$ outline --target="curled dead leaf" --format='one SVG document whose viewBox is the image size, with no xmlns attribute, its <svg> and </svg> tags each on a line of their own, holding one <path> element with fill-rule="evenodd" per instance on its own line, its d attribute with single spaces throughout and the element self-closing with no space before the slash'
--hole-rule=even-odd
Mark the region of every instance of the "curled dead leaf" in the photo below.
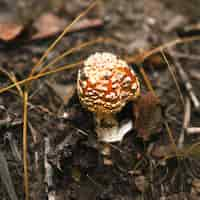
<svg viewBox="0 0 200 200">
<path fill-rule="evenodd" d="M 133 113 L 135 118 L 134 127 L 137 131 L 138 133 L 138 137 L 140 137 L 144 140 L 147 141 L 151 135 L 158 133 L 161 129 L 162 125 L 162 113 L 159 99 L 151 92 L 148 92 L 148 93 L 140 97 L 136 103 L 134 104 Z"/>
</svg>

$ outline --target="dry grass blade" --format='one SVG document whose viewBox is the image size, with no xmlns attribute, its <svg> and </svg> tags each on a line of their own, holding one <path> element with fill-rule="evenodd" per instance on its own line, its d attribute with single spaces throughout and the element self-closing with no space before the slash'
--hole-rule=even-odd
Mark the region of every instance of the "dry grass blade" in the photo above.
<svg viewBox="0 0 200 200">
<path fill-rule="evenodd" d="M 180 99 L 181 102 L 184 107 L 184 98 L 181 91 L 180 87 L 177 80 L 176 76 L 173 71 L 172 67 L 169 63 L 163 51 L 161 51 L 162 57 L 163 55 L 164 60 L 166 63 L 168 67 L 168 69 L 173 79 L 179 95 Z"/>
<path fill-rule="evenodd" d="M 186 43 L 189 42 L 200 40 L 200 36 L 196 36 L 192 37 L 180 39 L 177 39 L 160 46 L 157 48 L 151 50 L 142 54 L 142 53 L 136 56 L 132 57 L 125 58 L 128 63 L 132 63 L 134 62 L 138 63 L 142 62 L 148 57 L 155 53 L 157 53 L 162 50 L 166 48 L 171 47 L 177 44 L 180 44 L 186 42 Z M 38 75 L 33 76 L 17 82 L 17 84 L 21 85 L 30 81 L 35 80 L 41 77 L 48 75 L 50 71 L 46 73 L 42 73 Z M 15 87 L 15 84 L 12 84 L 8 86 L 0 89 L 0 93 L 7 91 L 12 88 Z M 76 63 L 74 64 L 70 64 L 68 68 L 67 65 L 65 69 L 63 69 L 59 70 L 54 73 L 61 71 L 62 71 L 69 68 L 69 69 L 76 66 L 76 65 L 80 65 L 80 63 Z"/>
<path fill-rule="evenodd" d="M 31 71 L 30 75 L 31 77 L 34 73 L 37 67 L 38 67 L 42 64 L 44 60 L 48 55 L 51 51 L 58 43 L 63 37 L 71 28 L 75 23 L 89 12 L 99 1 L 100 0 L 98 0 L 94 1 L 94 2 L 90 4 L 90 6 L 74 19 L 71 24 L 64 29 L 64 30 L 59 36 L 50 46 L 45 52 L 41 58 L 38 62 L 33 68 Z"/>
<path fill-rule="evenodd" d="M 28 112 L 27 114 L 28 95 L 28 89 L 29 88 L 25 87 L 24 96 L 24 102 L 23 123 L 23 154 L 24 172 L 24 179 L 25 195 L 25 199 L 28 200 L 29 198 L 29 190 L 28 173 L 28 169 L 27 150 L 27 118 Z M 30 74 L 29 77 L 33 78 L 34 73 L 37 67 L 40 66 L 51 51 L 58 43 L 63 37 L 78 20 L 85 15 L 97 4 L 98 0 L 97 0 L 92 3 L 91 3 L 89 7 L 78 16 L 74 19 L 72 23 L 64 29 L 64 30 L 48 49 L 45 52 L 41 58 L 38 62 L 32 69 Z M 62 67 L 58 69 L 51 72 L 50 71 L 46 73 L 46 75 L 49 74 L 54 73 L 58 71 L 61 71 Z M 15 82 L 17 83 L 14 83 L 14 86 L 18 86 L 19 82 Z M 44 75 L 44 73 L 40 73 L 39 76 Z M 47 66 L 46 69 L 48 68 Z"/>
<path fill-rule="evenodd" d="M 16 87 L 21 98 L 22 97 L 23 99 L 23 92 L 21 88 L 18 84 L 17 82 L 18 82 L 14 74 L 12 75 L 4 69 L 0 67 L 0 71 L 6 75 L 7 77 L 8 75 L 8 77 L 13 83 Z"/>
<path fill-rule="evenodd" d="M 188 156 L 192 154 L 192 152 L 196 150 L 199 145 L 200 147 L 200 142 L 196 142 L 198 143 L 195 143 L 189 148 L 188 149 L 186 152 L 187 157 Z"/>
<path fill-rule="evenodd" d="M 15 84 L 21 98 L 22 97 L 23 99 L 23 91 L 21 87 L 19 87 L 21 86 L 17 84 L 18 81 L 14 73 L 12 72 L 11 71 L 11 76 L 12 80 Z"/>
<path fill-rule="evenodd" d="M 23 85 L 30 82 L 31 81 L 36 80 L 43 77 L 57 73 L 65 70 L 73 68 L 82 64 L 83 64 L 83 61 L 78 61 L 80 62 L 69 64 L 70 65 L 65 65 L 57 68 L 53 70 L 52 70 L 42 73 L 32 76 L 17 82 L 18 85 Z M 17 84 L 12 84 L 8 86 L 0 89 L 0 94 L 9 90 L 15 87 L 16 85 Z"/>
<path fill-rule="evenodd" d="M 28 200 L 29 198 L 29 189 L 28 172 L 28 165 L 27 148 L 27 120 L 28 114 L 27 110 L 28 104 L 28 91 L 26 86 L 24 92 L 23 105 L 23 109 L 24 107 L 23 112 L 23 158 L 24 174 L 24 180 L 25 196 L 25 200 Z"/>
<path fill-rule="evenodd" d="M 164 50 L 164 49 L 172 47 L 178 44 L 189 43 L 194 41 L 198 41 L 200 40 L 200 36 L 193 36 L 191 37 L 179 38 L 166 43 L 148 51 L 144 51 L 144 52 L 139 54 L 139 55 L 127 57 L 126 60 L 129 63 L 141 63 L 147 58 L 154 54 L 158 53 Z"/>
<path fill-rule="evenodd" d="M 154 90 L 152 85 L 142 65 L 140 68 L 139 66 L 139 70 L 141 74 L 142 75 L 145 82 L 146 86 L 147 87 L 149 91 L 151 91 L 154 96 L 157 96 L 155 90 Z"/>
<path fill-rule="evenodd" d="M 55 64 L 65 57 L 73 53 L 77 52 L 77 51 L 93 45 L 98 43 L 105 42 L 113 42 L 114 40 L 110 38 L 98 38 L 87 42 L 85 42 L 70 49 L 54 59 L 46 66 L 43 68 L 42 69 L 40 72 L 41 73 L 45 72 L 49 67 Z"/>
<path fill-rule="evenodd" d="M 27 78 L 23 80 L 14 82 L 16 84 L 12 84 L 4 88 L 2 88 L 0 89 L 0 93 L 6 92 L 6 91 L 11 89 L 12 88 L 16 86 L 22 85 L 29 82 L 30 81 L 35 80 L 44 76 L 48 75 L 52 73 L 57 73 L 57 72 L 72 68 L 73 67 L 77 66 L 83 63 L 81 61 L 77 63 L 71 64 L 61 67 L 61 69 L 59 69 L 59 68 L 54 71 L 54 70 L 47 72 L 46 71 L 50 66 L 56 63 L 62 59 L 63 58 L 86 47 L 92 46 L 93 45 L 97 43 L 104 42 L 104 43 L 107 42 L 115 44 L 117 44 L 117 43 L 114 39 L 108 38 L 97 38 L 97 39 L 86 42 L 83 43 L 77 46 L 70 49 L 61 55 L 56 58 L 51 62 L 45 66 L 43 68 L 38 74 Z"/>
</svg>

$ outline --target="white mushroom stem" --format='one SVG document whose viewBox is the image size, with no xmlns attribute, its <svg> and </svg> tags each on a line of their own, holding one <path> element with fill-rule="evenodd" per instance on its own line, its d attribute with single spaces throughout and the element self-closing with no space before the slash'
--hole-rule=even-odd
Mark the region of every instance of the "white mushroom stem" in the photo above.
<svg viewBox="0 0 200 200">
<path fill-rule="evenodd" d="M 132 121 L 128 121 L 128 122 L 122 124 L 122 126 L 119 126 L 119 122 L 117 120 L 115 115 L 113 114 L 97 114 L 93 117 L 95 117 L 96 127 L 96 131 L 99 142 L 100 141 L 111 143 L 112 142 L 118 142 L 122 140 L 125 134 L 131 130 L 133 126 Z"/>
</svg>

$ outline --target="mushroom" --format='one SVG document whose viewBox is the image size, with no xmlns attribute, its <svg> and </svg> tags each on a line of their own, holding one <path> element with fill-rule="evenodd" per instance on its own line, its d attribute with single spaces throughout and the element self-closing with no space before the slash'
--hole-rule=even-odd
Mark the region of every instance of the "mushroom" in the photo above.
<svg viewBox="0 0 200 200">
<path fill-rule="evenodd" d="M 99 140 L 106 142 L 114 142 L 121 141 L 125 133 L 121 133 L 119 128 L 119 124 L 116 118 L 116 113 L 120 112 L 125 105 L 128 101 L 135 100 L 140 94 L 140 87 L 138 79 L 134 71 L 130 68 L 126 62 L 120 59 L 115 55 L 111 53 L 103 52 L 101 53 L 96 53 L 89 56 L 84 62 L 83 67 L 79 70 L 78 74 L 77 85 L 78 95 L 81 103 L 85 108 L 94 113 L 96 125 L 96 132 Z"/>
</svg>

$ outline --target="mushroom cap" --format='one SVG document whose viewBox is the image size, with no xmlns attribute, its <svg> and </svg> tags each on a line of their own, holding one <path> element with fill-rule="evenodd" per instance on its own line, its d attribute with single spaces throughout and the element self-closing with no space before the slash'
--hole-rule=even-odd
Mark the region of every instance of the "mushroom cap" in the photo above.
<svg viewBox="0 0 200 200">
<path fill-rule="evenodd" d="M 118 112 L 123 108 L 128 101 L 136 99 L 140 93 L 140 87 L 138 79 L 134 71 L 130 68 L 126 62 L 118 58 L 114 54 L 110 53 L 102 52 L 104 53 L 96 53 L 89 56 L 84 62 L 84 66 L 80 69 L 79 68 L 77 83 L 77 87 L 79 98 L 83 106 L 89 110 L 98 114 L 101 113 L 110 114 Z"/>
</svg>

